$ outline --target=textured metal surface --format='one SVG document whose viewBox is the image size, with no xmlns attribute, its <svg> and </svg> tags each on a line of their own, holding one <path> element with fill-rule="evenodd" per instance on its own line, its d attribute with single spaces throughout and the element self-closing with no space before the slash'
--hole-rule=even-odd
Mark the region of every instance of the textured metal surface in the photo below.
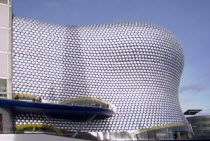
<svg viewBox="0 0 210 141">
<path fill-rule="evenodd" d="M 157 25 L 144 22 L 129 22 L 98 25 L 74 26 L 54 25 L 18 17 L 14 17 L 13 22 L 13 89 L 14 93 L 27 93 L 35 95 L 42 98 L 47 102 L 59 102 L 73 98 L 84 97 L 94 97 L 106 100 L 116 106 L 117 110 L 116 114 L 108 119 L 91 121 L 83 131 L 86 132 L 122 132 L 130 130 L 136 130 L 158 126 L 177 123 L 187 123 L 180 108 L 178 98 L 178 88 L 183 66 L 183 52 L 181 47 L 175 36 L 165 29 Z M 44 123 L 68 130 L 75 131 L 80 127 L 82 123 L 68 120 L 49 118 L 50 122 L 44 120 L 41 116 L 32 113 L 27 115 L 19 115 L 15 117 L 15 125 L 38 123 Z"/>
</svg>

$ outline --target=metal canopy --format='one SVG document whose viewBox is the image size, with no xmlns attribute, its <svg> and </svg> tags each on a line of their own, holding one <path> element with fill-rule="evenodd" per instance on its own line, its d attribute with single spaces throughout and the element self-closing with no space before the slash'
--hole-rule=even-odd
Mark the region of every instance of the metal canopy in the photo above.
<svg viewBox="0 0 210 141">
<path fill-rule="evenodd" d="M 108 109 L 97 107 L 90 107 L 78 106 L 74 106 L 59 104 L 40 103 L 36 102 L 31 102 L 12 100 L 4 99 L 0 99 L 0 107 L 3 107 L 8 109 L 15 113 L 19 113 L 17 114 L 24 113 L 43 113 L 50 116 L 55 117 L 59 117 L 71 119 L 82 120 L 87 120 L 85 119 L 92 117 L 90 116 L 96 115 L 94 119 L 104 118 L 111 117 L 114 113 L 113 111 Z"/>
<path fill-rule="evenodd" d="M 203 110 L 201 109 L 189 109 L 183 113 L 185 114 L 183 115 L 194 115 Z"/>
</svg>

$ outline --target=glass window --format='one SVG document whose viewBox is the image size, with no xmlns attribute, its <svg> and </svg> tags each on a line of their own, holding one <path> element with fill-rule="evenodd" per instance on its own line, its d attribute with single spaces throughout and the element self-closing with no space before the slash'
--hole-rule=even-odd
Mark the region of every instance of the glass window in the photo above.
<svg viewBox="0 0 210 141">
<path fill-rule="evenodd" d="M 8 4 L 8 0 L 0 0 L 0 3 L 7 4 Z"/>
<path fill-rule="evenodd" d="M 10 26 L 9 22 L 10 24 L 9 19 L 9 7 L 2 5 L 0 5 L 0 15 L 1 19 L 0 22 L 0 26 L 6 27 L 10 27 Z"/>
<path fill-rule="evenodd" d="M 7 93 L 7 79 L 1 79 L 0 77 L 0 97 L 6 97 L 7 96 L 6 91 Z"/>
<path fill-rule="evenodd" d="M 9 37 L 9 30 L 8 29 L 4 29 L 0 28 L 0 51 L 9 51 L 9 40 L 10 42 Z"/>
<path fill-rule="evenodd" d="M 4 53 L 0 53 L 0 77 L 8 77 L 9 73 L 8 72 L 8 57 L 9 59 L 8 54 Z"/>
</svg>

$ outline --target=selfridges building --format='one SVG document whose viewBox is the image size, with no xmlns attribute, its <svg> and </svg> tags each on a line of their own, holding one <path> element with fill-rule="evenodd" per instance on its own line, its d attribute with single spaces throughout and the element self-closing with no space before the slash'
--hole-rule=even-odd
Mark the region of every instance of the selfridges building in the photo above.
<svg viewBox="0 0 210 141">
<path fill-rule="evenodd" d="M 182 112 L 179 104 L 178 93 L 179 82 L 183 67 L 184 61 L 183 51 L 178 40 L 171 32 L 160 26 L 151 23 L 143 22 L 129 22 L 115 23 L 111 24 L 70 26 L 50 24 L 34 20 L 13 16 L 13 91 L 14 97 L 18 95 L 32 95 L 39 98 L 41 103 L 63 104 L 67 104 L 75 106 L 92 107 L 94 102 L 96 107 L 101 106 L 100 103 L 107 103 L 108 106 L 102 108 L 111 110 L 114 114 L 106 118 L 100 118 L 94 119 L 95 115 L 87 120 L 74 120 L 70 118 L 55 117 L 36 112 L 22 113 L 17 112 L 13 115 L 15 127 L 31 125 L 45 125 L 60 129 L 73 134 L 73 137 L 87 133 L 98 140 L 111 139 L 131 139 L 135 140 L 142 139 L 167 139 L 188 138 L 191 132 L 190 128 Z M 85 113 L 80 114 L 81 118 Z"/>
</svg>

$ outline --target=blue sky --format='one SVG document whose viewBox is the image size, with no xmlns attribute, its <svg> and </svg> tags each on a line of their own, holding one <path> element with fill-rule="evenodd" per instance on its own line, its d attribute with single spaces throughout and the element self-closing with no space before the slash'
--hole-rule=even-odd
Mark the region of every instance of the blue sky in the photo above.
<svg viewBox="0 0 210 141">
<path fill-rule="evenodd" d="M 194 108 L 204 109 L 204 113 L 206 112 L 210 113 L 210 46 L 210 0 L 13 0 L 13 15 L 19 16 L 51 23 L 58 24 L 73 25 L 100 24 L 117 22 L 128 21 L 145 21 L 155 23 L 161 25 L 174 33 L 180 41 L 184 49 L 185 55 L 185 65 L 181 80 L 179 92 L 180 101 L 183 111 Z"/>
</svg>

